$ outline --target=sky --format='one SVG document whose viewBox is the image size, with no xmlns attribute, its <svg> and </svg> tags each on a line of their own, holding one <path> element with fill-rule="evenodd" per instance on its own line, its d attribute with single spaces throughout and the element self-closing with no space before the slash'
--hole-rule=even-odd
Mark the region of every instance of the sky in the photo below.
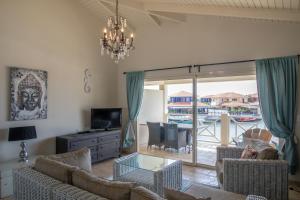
<svg viewBox="0 0 300 200">
<path fill-rule="evenodd" d="M 256 80 L 246 80 L 242 81 L 232 81 L 218 82 L 214 82 L 198 83 L 197 88 L 198 96 L 203 97 L 201 96 L 214 95 L 219 93 L 232 92 L 239 93 L 245 95 L 250 94 L 257 93 L 257 91 Z M 180 91 L 184 90 L 185 91 L 192 92 L 192 85 L 193 84 L 190 83 L 186 84 L 172 84 L 168 86 L 168 96 Z"/>
</svg>

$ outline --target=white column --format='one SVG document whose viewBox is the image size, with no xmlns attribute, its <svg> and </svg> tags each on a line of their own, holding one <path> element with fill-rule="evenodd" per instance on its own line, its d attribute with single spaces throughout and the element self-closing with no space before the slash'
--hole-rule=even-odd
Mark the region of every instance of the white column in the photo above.
<svg viewBox="0 0 300 200">
<path fill-rule="evenodd" d="M 163 122 L 166 123 L 168 122 L 168 89 L 166 84 L 162 85 L 160 85 L 160 89 L 163 90 L 163 99 L 164 103 L 163 114 Z"/>
<path fill-rule="evenodd" d="M 221 117 L 221 145 L 223 145 L 227 146 L 229 142 L 230 125 L 230 118 L 228 114 L 222 114 Z"/>
</svg>

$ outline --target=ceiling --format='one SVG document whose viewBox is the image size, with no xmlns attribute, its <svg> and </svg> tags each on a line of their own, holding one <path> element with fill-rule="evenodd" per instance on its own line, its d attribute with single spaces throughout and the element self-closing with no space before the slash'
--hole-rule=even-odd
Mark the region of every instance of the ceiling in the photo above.
<svg viewBox="0 0 300 200">
<path fill-rule="evenodd" d="M 300 0 L 119 0 L 119 10 L 121 15 L 129 20 L 133 24 L 129 24 L 131 30 L 135 30 L 136 27 L 141 25 L 151 23 L 156 26 L 162 26 L 162 22 L 166 20 L 171 22 L 180 23 L 184 23 L 186 19 L 187 14 L 227 17 L 262 20 L 292 22 L 300 23 Z M 108 16 L 114 15 L 115 9 L 115 0 L 79 0 L 81 4 L 86 7 L 99 17 L 104 19 Z"/>
</svg>

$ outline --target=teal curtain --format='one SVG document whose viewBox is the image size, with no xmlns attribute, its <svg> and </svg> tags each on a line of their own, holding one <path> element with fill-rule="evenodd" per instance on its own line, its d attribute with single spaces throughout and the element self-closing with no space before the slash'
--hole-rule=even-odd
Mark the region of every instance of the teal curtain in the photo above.
<svg viewBox="0 0 300 200">
<path fill-rule="evenodd" d="M 289 57 L 285 57 L 257 60 L 256 63 L 256 73 L 258 89 L 259 98 L 263 119 L 267 127 L 272 133 L 274 136 L 285 139 L 285 145 L 284 158 L 288 161 L 290 173 L 295 174 L 297 167 L 297 153 L 295 141 L 296 108 L 298 68 L 298 56 L 291 56 Z"/>
<path fill-rule="evenodd" d="M 123 147 L 126 148 L 131 148 L 134 143 L 135 139 L 134 122 L 137 118 L 141 107 L 143 97 L 144 87 L 144 72 L 130 72 L 126 74 L 127 99 L 128 109 L 128 115 L 129 119 L 128 124 L 126 129 L 125 138 L 123 143 Z"/>
</svg>

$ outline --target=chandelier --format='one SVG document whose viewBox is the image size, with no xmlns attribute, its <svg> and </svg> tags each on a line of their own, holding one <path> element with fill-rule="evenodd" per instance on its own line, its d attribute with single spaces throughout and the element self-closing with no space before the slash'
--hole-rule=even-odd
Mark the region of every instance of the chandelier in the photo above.
<svg viewBox="0 0 300 200">
<path fill-rule="evenodd" d="M 133 41 L 133 34 L 132 32 L 130 38 L 126 37 L 125 30 L 127 27 L 127 20 L 119 15 L 118 12 L 118 0 L 116 0 L 116 15 L 113 17 L 109 17 L 107 21 L 107 28 L 105 27 L 103 31 L 103 36 L 100 40 L 101 50 L 101 55 L 104 55 L 105 51 L 117 64 L 120 59 L 125 59 L 125 56 L 129 56 L 129 52 L 130 50 L 134 50 Z"/>
</svg>

